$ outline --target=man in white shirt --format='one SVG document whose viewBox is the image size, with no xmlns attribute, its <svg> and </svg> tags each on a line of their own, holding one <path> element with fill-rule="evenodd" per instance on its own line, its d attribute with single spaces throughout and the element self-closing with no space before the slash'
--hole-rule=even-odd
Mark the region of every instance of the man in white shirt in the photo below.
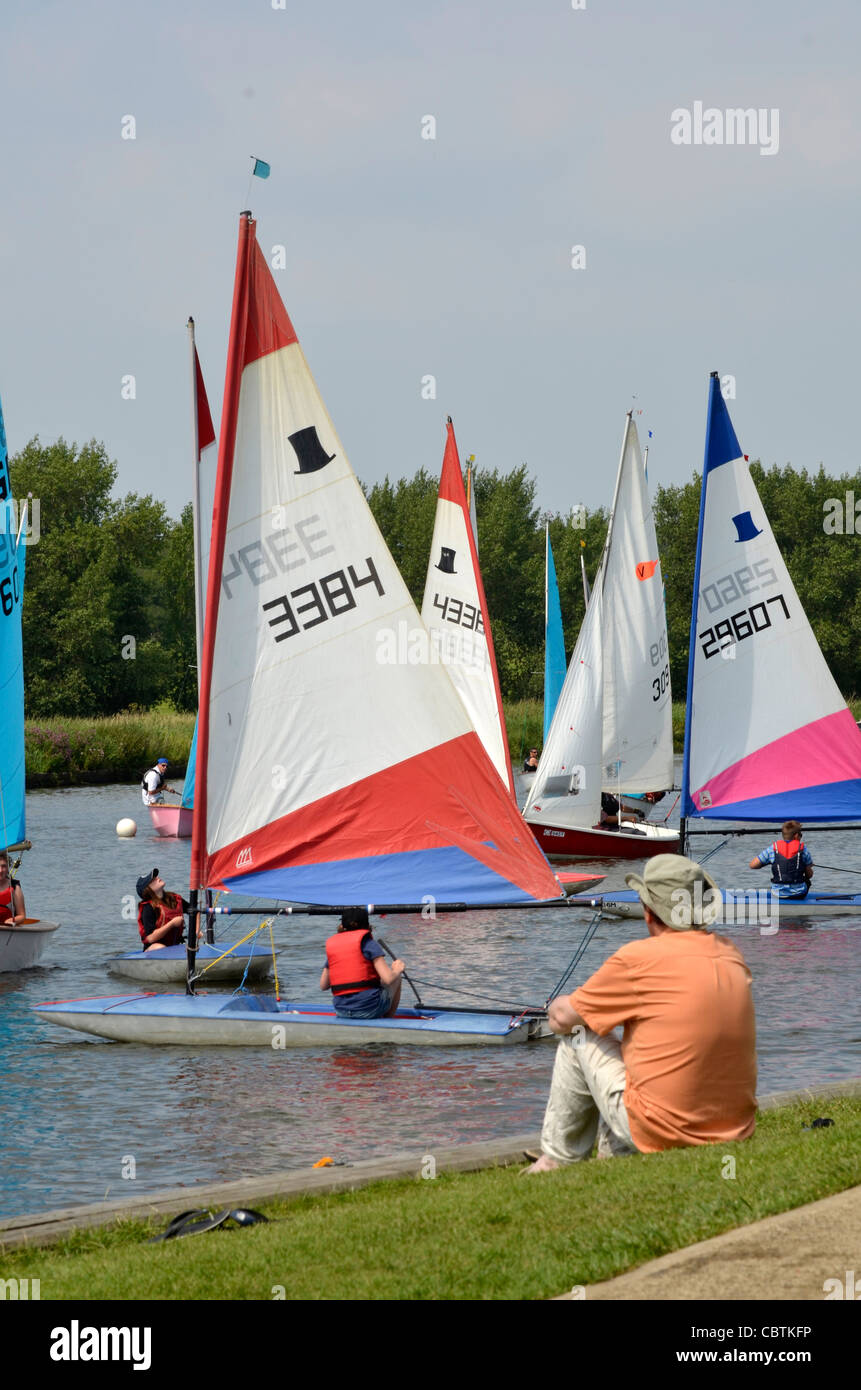
<svg viewBox="0 0 861 1390">
<path fill-rule="evenodd" d="M 167 759 L 163 757 L 158 759 L 156 765 L 144 774 L 141 785 L 143 805 L 148 806 L 164 804 L 164 790 L 174 792 L 174 789 L 168 786 L 165 781 L 165 776 L 168 764 Z"/>
</svg>

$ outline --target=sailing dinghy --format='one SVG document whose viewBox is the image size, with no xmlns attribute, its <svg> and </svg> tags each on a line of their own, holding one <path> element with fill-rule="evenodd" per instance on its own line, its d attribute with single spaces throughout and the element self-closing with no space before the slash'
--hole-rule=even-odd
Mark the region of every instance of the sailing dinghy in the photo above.
<svg viewBox="0 0 861 1390">
<path fill-rule="evenodd" d="M 718 372 L 711 374 L 692 606 L 682 790 L 682 833 L 690 835 L 691 822 L 730 822 L 761 822 L 776 827 L 795 818 L 809 831 L 814 824 L 861 819 L 861 733 L 831 674 L 802 607 L 741 450 L 721 391 Z M 769 906 L 780 921 L 861 914 L 861 895 L 810 890 L 805 898 L 780 898 Z M 739 921 L 745 909 L 758 920 L 771 893 L 767 880 L 763 886 L 723 891 L 726 922 Z M 580 902 L 622 915 L 643 915 L 634 894 L 619 892 Z"/>
<path fill-rule="evenodd" d="M 241 215 L 210 557 L 200 700 L 192 862 L 192 911 L 202 891 L 216 888 L 338 910 L 363 903 L 371 913 L 395 906 L 562 906 L 566 898 L 481 743 L 444 666 L 398 659 L 398 627 L 429 638 L 378 528 L 314 382 L 256 236 L 250 213 Z M 222 999 L 189 993 L 128 996 L 38 1005 L 40 1018 L 126 1041 L 275 1045 L 367 1040 L 443 1044 L 517 1042 L 541 1032 L 543 1021 L 528 1011 L 401 1010 L 390 1020 L 339 1019 L 325 996 L 302 1004 L 263 994 Z M 194 988 L 195 944 L 189 939 L 190 990 Z"/>
<path fill-rule="evenodd" d="M 663 590 L 656 539 L 636 427 L 629 412 L 626 421 L 615 493 L 602 560 L 524 811 L 538 843 L 549 857 L 564 859 L 580 856 L 638 859 L 678 849 L 677 831 L 647 822 L 621 822 L 618 828 L 600 826 L 602 789 L 618 796 L 672 785 L 673 765 L 670 686 Z"/>
<path fill-rule="evenodd" d="M 23 507 L 20 525 L 16 529 L 2 407 L 0 403 L 0 731 L 0 847 L 8 856 L 11 877 L 17 864 L 13 857 L 31 847 L 26 835 L 26 790 L 22 612 L 26 550 L 27 506 Z M 37 919 L 29 919 L 10 926 L 0 925 L 0 973 L 14 973 L 36 965 L 59 924 Z"/>
</svg>

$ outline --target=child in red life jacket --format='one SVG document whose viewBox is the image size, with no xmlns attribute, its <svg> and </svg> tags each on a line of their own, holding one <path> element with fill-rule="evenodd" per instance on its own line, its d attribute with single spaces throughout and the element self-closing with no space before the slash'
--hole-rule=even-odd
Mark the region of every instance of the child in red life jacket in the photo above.
<svg viewBox="0 0 861 1390">
<path fill-rule="evenodd" d="M 394 1015 L 399 1005 L 405 963 L 397 958 L 389 968 L 380 946 L 373 939 L 366 909 L 359 907 L 344 911 L 337 933 L 325 942 L 326 964 L 321 972 L 320 990 L 332 990 L 336 1014 L 344 1017 L 370 1019 Z"/>
<path fill-rule="evenodd" d="M 139 878 L 136 885 L 140 903 L 138 913 L 139 934 L 145 950 L 156 949 L 181 944 L 184 928 L 184 913 L 189 910 L 189 903 L 179 895 L 165 891 L 165 883 L 156 870 Z"/>
<path fill-rule="evenodd" d="M 750 861 L 750 867 L 756 869 L 771 864 L 773 891 L 782 898 L 803 898 L 808 894 L 813 874 L 812 858 L 802 839 L 802 827 L 798 821 L 790 820 L 782 825 L 782 839 L 775 842 Z"/>
<path fill-rule="evenodd" d="M 8 856 L 5 851 L 0 851 L 0 926 L 13 927 L 17 924 L 26 920 L 26 913 L 23 892 L 19 882 L 11 877 Z"/>
</svg>

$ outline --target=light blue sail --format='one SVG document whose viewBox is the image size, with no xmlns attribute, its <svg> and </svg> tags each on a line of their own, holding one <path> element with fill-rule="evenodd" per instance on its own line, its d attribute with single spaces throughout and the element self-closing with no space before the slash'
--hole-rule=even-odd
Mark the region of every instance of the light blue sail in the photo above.
<svg viewBox="0 0 861 1390">
<path fill-rule="evenodd" d="M 546 540 L 546 594 L 545 617 L 545 665 L 543 738 L 546 743 L 555 710 L 566 676 L 566 664 L 560 600 L 557 579 L 548 529 Z"/>
<path fill-rule="evenodd" d="M 183 808 L 193 809 L 194 800 L 197 744 L 198 718 L 196 716 L 194 731 L 188 759 L 181 804 Z"/>
<path fill-rule="evenodd" d="M 0 732 L 0 848 L 21 842 L 26 838 L 24 699 L 22 628 L 22 605 L 26 549 L 23 543 L 17 544 L 16 516 L 12 499 L 2 407 L 0 403 Z"/>
</svg>

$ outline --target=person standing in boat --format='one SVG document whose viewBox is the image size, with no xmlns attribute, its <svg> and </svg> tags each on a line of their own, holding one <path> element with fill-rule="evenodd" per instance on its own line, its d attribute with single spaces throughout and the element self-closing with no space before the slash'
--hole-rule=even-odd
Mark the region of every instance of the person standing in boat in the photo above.
<svg viewBox="0 0 861 1390">
<path fill-rule="evenodd" d="M 805 897 L 809 891 L 813 875 L 812 857 L 802 840 L 802 827 L 797 820 L 789 820 L 782 825 L 782 840 L 777 840 L 750 861 L 750 868 L 757 869 L 771 864 L 773 889 L 779 897 L 796 899 Z"/>
<path fill-rule="evenodd" d="M 168 765 L 168 759 L 162 757 L 157 760 L 156 764 L 145 773 L 141 781 L 142 799 L 144 806 L 160 805 L 164 804 L 164 792 L 168 791 L 176 795 L 175 789 L 167 785 L 165 778 Z"/>
<path fill-rule="evenodd" d="M 189 903 L 179 895 L 165 890 L 165 882 L 159 875 L 156 868 L 151 873 L 138 878 L 136 886 L 140 901 L 138 913 L 138 923 L 141 940 L 145 950 L 157 949 L 182 943 L 185 922 L 184 915 L 189 909 Z"/>
<path fill-rule="evenodd" d="M 320 988 L 324 991 L 331 989 L 336 1014 L 345 1018 L 368 1019 L 393 1016 L 399 1005 L 405 964 L 401 959 L 395 959 L 390 967 L 386 962 L 383 950 L 373 939 L 366 908 L 356 907 L 343 912 L 337 933 L 325 941 L 326 963 L 321 973 Z"/>
<path fill-rule="evenodd" d="M 27 920 L 23 892 L 19 881 L 11 877 L 8 854 L 3 850 L 0 854 L 0 927 L 10 928 Z"/>
</svg>

